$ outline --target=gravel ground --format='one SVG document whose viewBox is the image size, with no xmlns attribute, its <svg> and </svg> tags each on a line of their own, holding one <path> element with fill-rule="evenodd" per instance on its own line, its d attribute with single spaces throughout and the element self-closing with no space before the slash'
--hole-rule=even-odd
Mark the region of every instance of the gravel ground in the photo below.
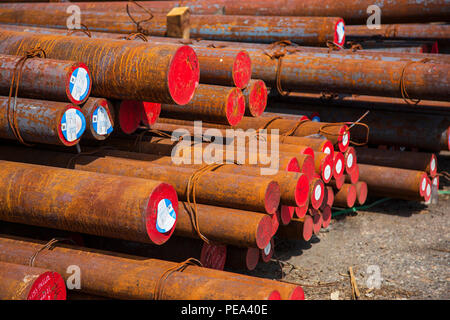
<svg viewBox="0 0 450 320">
<path fill-rule="evenodd" d="M 448 217 L 450 210 L 450 195 L 440 195 L 438 204 L 427 206 L 421 203 L 398 200 L 390 200 L 371 208 L 369 211 L 360 211 L 353 215 L 340 216 L 332 220 L 330 227 L 308 242 L 300 241 L 277 241 L 273 260 L 266 264 L 260 263 L 256 269 L 247 274 L 286 281 L 303 285 L 307 299 L 352 299 L 352 291 L 348 270 L 352 266 L 361 299 L 450 299 L 450 223 Z M 450 171 L 450 153 L 440 154 L 439 163 L 441 170 Z M 441 189 L 450 190 L 450 183 L 441 178 Z"/>
</svg>

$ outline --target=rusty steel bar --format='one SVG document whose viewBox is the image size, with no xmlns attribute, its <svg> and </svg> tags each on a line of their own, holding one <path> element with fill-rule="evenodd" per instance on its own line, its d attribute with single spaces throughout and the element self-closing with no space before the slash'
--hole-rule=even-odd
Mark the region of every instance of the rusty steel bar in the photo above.
<svg viewBox="0 0 450 320">
<path fill-rule="evenodd" d="M 86 247 L 102 250 L 106 250 L 113 247 L 115 252 L 123 254 L 162 260 L 176 262 L 181 262 L 190 258 L 194 258 L 200 261 L 203 267 L 218 270 L 223 270 L 226 259 L 227 245 L 212 243 L 209 244 L 198 239 L 186 238 L 174 236 L 161 246 L 154 245 L 108 238 L 92 237 L 85 238 L 86 243 Z"/>
<path fill-rule="evenodd" d="M 178 209 L 178 201 L 176 192 L 172 186 L 163 182 L 64 169 L 23 163 L 5 161 L 1 160 L 0 181 L 0 216 L 2 220 L 39 226 L 58 228 L 64 230 L 159 244 L 166 242 L 174 231 Z"/>
<path fill-rule="evenodd" d="M 187 44 L 195 48 L 197 55 L 199 56 L 200 49 L 209 49 L 214 48 L 223 55 L 227 55 L 233 56 L 238 52 L 244 50 L 248 53 L 253 52 L 257 57 L 259 53 L 265 54 L 264 52 L 271 54 L 275 53 L 277 49 L 281 49 L 286 48 L 291 55 L 326 57 L 344 59 L 369 60 L 390 61 L 419 61 L 426 58 L 435 63 L 450 63 L 450 57 L 445 54 L 420 54 L 406 53 L 384 52 L 376 52 L 363 50 L 355 51 L 351 49 L 341 49 L 338 51 L 331 51 L 327 48 L 306 46 L 299 46 L 294 44 L 280 47 L 269 44 L 238 42 L 196 39 L 188 40 L 166 37 L 147 36 L 147 40 L 153 43 L 158 43 Z M 12 31 L 23 31 L 32 33 L 62 35 L 67 35 L 68 30 L 30 26 L 4 24 L 0 23 L 0 29 Z M 98 32 L 92 31 L 87 34 L 81 30 L 70 36 L 84 37 L 101 38 L 120 40 L 124 40 L 124 35 L 119 33 Z M 131 41 L 137 41 L 142 42 L 142 39 L 131 39 Z M 254 74 L 253 78 L 257 78 Z"/>
<path fill-rule="evenodd" d="M 359 180 L 360 179 L 359 172 L 359 164 L 354 165 L 354 169 L 346 174 L 342 180 L 348 183 L 356 184 Z M 340 180 L 339 183 L 340 185 Z"/>
<path fill-rule="evenodd" d="M 359 205 L 363 205 L 366 202 L 368 194 L 368 188 L 367 184 L 363 181 L 358 181 L 355 185 L 357 196 L 357 201 Z"/>
<path fill-rule="evenodd" d="M 329 154 L 324 153 L 320 152 L 315 152 L 314 163 L 315 161 L 315 173 L 319 174 L 324 183 L 326 183 L 330 182 L 330 181 L 333 176 L 334 161 L 333 157 Z"/>
<path fill-rule="evenodd" d="M 83 138 L 86 139 L 101 140 L 105 140 L 113 132 L 114 126 L 114 112 L 112 104 L 108 100 L 101 98 L 96 98 L 90 97 L 82 107 L 82 113 L 84 114 L 86 121 L 86 129 Z"/>
<path fill-rule="evenodd" d="M 317 209 L 311 208 L 308 210 L 308 214 L 312 217 L 313 223 L 313 234 L 315 235 L 319 234 L 320 230 L 322 226 L 323 220 L 321 212 Z"/>
<path fill-rule="evenodd" d="M 187 189 L 189 181 L 195 170 L 176 166 L 155 165 L 150 162 L 110 157 L 82 156 L 75 156 L 70 154 L 41 152 L 34 149 L 30 157 L 31 151 L 23 149 L 12 154 L 0 155 L 0 157 L 17 161 L 29 161 L 34 163 L 70 166 L 77 170 L 124 176 L 138 178 L 162 181 L 172 184 L 181 200 L 187 201 Z M 247 176 L 227 173 L 205 172 L 196 183 L 196 202 L 206 204 L 260 212 L 275 213 L 280 201 L 280 188 L 278 183 L 269 177 Z M 115 177 L 116 180 L 129 179 L 124 177 Z M 90 174 L 82 173 L 86 176 Z M 53 155 L 50 159 L 49 154 Z"/>
<path fill-rule="evenodd" d="M 415 152 L 407 151 L 385 150 L 373 148 L 357 148 L 356 150 L 358 157 L 358 161 L 359 163 L 390 167 L 407 169 L 424 171 L 433 178 L 437 173 L 437 159 L 434 153 Z"/>
<path fill-rule="evenodd" d="M 142 259 L 142 257 L 129 256 L 119 256 L 110 252 L 58 244 L 51 250 L 42 250 L 35 259 L 35 267 L 50 268 L 63 275 L 65 280 L 71 275 L 66 273 L 68 266 L 76 265 L 80 268 L 82 276 L 81 292 L 116 299 L 141 299 L 188 300 L 209 300 L 254 299 L 258 300 L 273 299 L 280 299 L 280 293 L 274 288 L 282 286 L 274 281 L 262 279 L 194 266 L 189 266 L 182 272 L 174 272 L 161 283 L 163 290 L 159 290 L 155 296 L 156 287 L 163 274 L 170 268 L 176 267 L 177 263 L 154 259 Z M 2 235 L 0 239 L 0 260 L 7 262 L 27 265 L 31 256 L 41 249 L 45 242 L 12 237 Z M 298 289 L 294 286 L 283 286 L 284 291 Z"/>
<path fill-rule="evenodd" d="M 66 300 L 66 289 L 64 280 L 59 273 L 45 269 L 0 261 L 0 300 Z"/>
<path fill-rule="evenodd" d="M 343 175 L 346 167 L 345 164 L 345 158 L 344 154 L 340 152 L 336 152 L 333 157 L 333 161 L 334 165 L 333 168 L 333 176 L 334 178 L 338 178 Z M 351 147 L 346 151 L 347 152 Z"/>
<path fill-rule="evenodd" d="M 371 29 L 367 28 L 367 25 L 354 25 L 346 27 L 346 36 L 348 40 L 382 39 L 420 40 L 450 40 L 450 26 L 445 24 L 428 24 L 409 23 L 405 24 L 381 24 L 379 29 Z"/>
<path fill-rule="evenodd" d="M 316 177 L 311 180 L 310 181 L 310 198 L 309 196 L 310 202 L 310 206 L 315 209 L 321 208 L 320 207 L 323 201 L 325 191 L 325 187 L 323 181 L 319 178 Z"/>
<path fill-rule="evenodd" d="M 442 116 L 442 113 L 434 114 L 419 113 L 406 111 L 398 112 L 394 110 L 389 111 L 377 110 L 371 110 L 361 122 L 366 124 L 370 127 L 370 132 L 368 141 L 369 145 L 377 145 L 400 146 L 411 148 L 417 148 L 433 152 L 438 152 L 441 150 L 450 150 L 450 115 Z M 320 112 L 322 121 L 332 122 L 347 121 L 351 120 L 355 121 L 361 117 L 367 109 L 362 109 L 346 107 L 340 105 L 342 99 L 332 100 L 322 103 L 317 103 L 309 105 L 301 104 L 301 109 L 308 109 Z M 358 126 L 354 126 L 350 131 L 352 141 L 363 142 L 366 140 L 367 130 Z M 354 101 L 355 105 L 360 102 Z M 281 106 L 277 102 L 276 106 Z"/>
<path fill-rule="evenodd" d="M 206 15 L 191 15 L 189 19 L 190 37 L 217 40 L 270 43 L 287 39 L 302 45 L 325 46 L 328 40 L 342 46 L 345 42 L 344 20 L 338 16 L 328 17 L 264 17 L 242 16 Z M 150 35 L 164 37 L 167 33 L 166 18 L 164 14 L 155 13 L 151 19 L 149 13 L 141 11 L 128 14 L 125 10 L 111 11 L 100 10 L 83 12 L 83 23 L 92 31 L 114 32 L 128 34 L 139 32 Z M 23 6 L 18 8 L 0 8 L 0 22 L 11 24 L 22 24 L 34 26 L 50 27 L 62 29 L 67 28 L 67 14 L 65 10 L 52 7 L 40 8 Z M 135 23 L 132 19 L 140 22 Z"/>
<path fill-rule="evenodd" d="M 340 16 L 349 23 L 353 24 L 357 23 L 364 24 L 370 15 L 367 11 L 369 7 L 374 4 L 371 0 L 346 0 L 338 2 L 331 0 L 324 0 L 320 1 L 310 0 L 285 0 L 274 2 L 270 0 L 261 0 L 244 2 L 236 0 L 230 0 L 225 2 L 224 7 L 224 13 L 228 15 L 287 16 Z M 395 22 L 428 21 L 447 21 L 450 14 L 450 9 L 446 0 L 427 0 L 423 1 L 411 0 L 395 0 L 387 2 L 380 2 L 376 5 L 380 8 L 383 23 Z"/>
<path fill-rule="evenodd" d="M 425 53 L 434 54 L 439 54 L 439 46 L 437 41 L 416 41 L 394 40 L 361 40 L 357 43 L 363 48 L 362 50 L 366 51 L 391 52 L 406 53 L 421 54 Z"/>
<path fill-rule="evenodd" d="M 255 269 L 259 261 L 260 257 L 260 249 L 256 248 L 244 248 L 240 247 L 228 246 L 227 249 L 226 259 L 225 266 L 225 270 L 248 270 L 250 271 Z"/>
<path fill-rule="evenodd" d="M 334 191 L 332 186 L 326 186 L 327 198 L 327 204 L 325 204 L 329 207 L 332 207 L 334 202 Z"/>
<path fill-rule="evenodd" d="M 68 103 L 40 100 L 22 98 L 12 99 L 8 108 L 8 97 L 0 96 L 0 138 L 11 140 L 18 140 L 22 139 L 24 143 L 39 143 L 63 146 L 72 146 L 78 143 L 85 130 L 86 122 L 84 115 L 79 107 Z"/>
<path fill-rule="evenodd" d="M 336 191 L 334 198 L 334 202 L 333 206 L 337 207 L 352 208 L 354 205 L 356 201 L 357 197 L 357 192 L 356 188 L 354 184 L 344 184 L 340 189 Z"/>
<path fill-rule="evenodd" d="M 248 116 L 258 117 L 264 112 L 267 105 L 268 91 L 264 81 L 257 79 L 252 79 L 249 83 L 246 88 L 242 91 L 244 95 L 246 104 L 246 108 L 245 115 Z"/>
<path fill-rule="evenodd" d="M 275 243 L 273 237 L 268 244 L 264 249 L 260 249 L 260 258 L 262 262 L 268 263 L 271 259 L 274 253 Z"/>
<path fill-rule="evenodd" d="M 427 200 L 431 196 L 431 192 L 427 195 L 428 179 L 427 174 L 423 171 L 403 169 L 378 166 L 363 164 L 358 164 L 360 180 L 366 182 L 366 183 L 371 195 L 382 196 L 408 200 L 414 200 L 419 201 L 423 199 Z"/>
<path fill-rule="evenodd" d="M 280 227 L 276 235 L 281 239 L 294 240 L 300 240 L 302 239 L 308 242 L 311 238 L 313 233 L 313 220 L 310 215 L 306 215 L 304 218 L 296 219 L 292 220 L 288 225 Z"/>
<path fill-rule="evenodd" d="M 223 49 L 221 48 L 196 47 L 195 51 L 198 57 L 200 69 L 200 83 L 236 87 L 243 90 L 248 84 L 251 79 L 252 69 L 250 55 L 244 50 Z"/>
<path fill-rule="evenodd" d="M 161 109 L 161 116 L 170 118 L 190 120 L 200 120 L 212 123 L 224 124 L 234 126 L 240 122 L 245 112 L 245 100 L 244 96 L 239 88 L 213 85 L 200 84 L 196 90 L 193 99 L 187 104 L 182 106 L 162 104 Z"/>
<path fill-rule="evenodd" d="M 323 221 L 322 222 L 322 228 L 328 228 L 329 224 L 330 226 L 332 215 L 331 206 L 326 205 L 322 210 L 321 208 L 322 217 Z"/>
<path fill-rule="evenodd" d="M 67 102 L 77 105 L 82 104 L 88 99 L 92 86 L 92 81 L 89 69 L 84 63 L 79 62 L 37 58 L 27 59 L 22 63 L 23 57 L 0 54 L 0 95 L 8 96 L 12 83 L 13 76 L 15 75 L 18 86 L 18 96 L 26 98 L 38 99 Z"/>
<path fill-rule="evenodd" d="M 345 171 L 346 173 L 351 175 L 352 172 L 356 170 L 355 169 L 357 166 L 357 157 L 356 150 L 354 147 L 350 147 L 343 153 L 344 157 Z"/>
<path fill-rule="evenodd" d="M 22 32 L 0 31 L 0 52 L 4 54 L 11 54 L 22 55 L 29 50 L 38 47 L 44 50 L 48 58 L 66 60 L 79 60 L 84 62 L 91 71 L 93 86 L 91 95 L 99 97 L 177 104 L 182 105 L 188 103 L 193 96 L 199 81 L 199 66 L 197 57 L 194 50 L 190 46 L 167 44 L 154 44 L 131 41 L 126 43 L 118 40 L 81 38 L 82 37 L 69 37 L 62 35 L 41 35 Z M 116 61 L 127 61 L 120 63 Z"/>
</svg>

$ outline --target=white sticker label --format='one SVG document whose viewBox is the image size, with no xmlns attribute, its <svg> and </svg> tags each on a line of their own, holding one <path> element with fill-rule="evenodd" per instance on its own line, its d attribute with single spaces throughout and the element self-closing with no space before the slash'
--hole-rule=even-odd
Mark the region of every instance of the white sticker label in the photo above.
<svg viewBox="0 0 450 320">
<path fill-rule="evenodd" d="M 327 182 L 331 177 L 331 167 L 330 165 L 326 165 L 324 172 L 324 178 Z"/>
<path fill-rule="evenodd" d="M 353 166 L 353 155 L 350 153 L 347 158 L 347 167 L 350 168 Z"/>
<path fill-rule="evenodd" d="M 428 198 L 431 194 L 431 185 L 429 184 L 427 184 L 426 191 L 427 196 Z"/>
<path fill-rule="evenodd" d="M 268 245 L 264 248 L 264 253 L 267 257 L 270 253 L 271 249 L 271 244 L 269 241 Z"/>
<path fill-rule="evenodd" d="M 423 178 L 421 187 L 422 191 L 425 191 L 426 187 L 426 183 L 427 185 L 426 180 L 427 179 L 424 179 Z"/>
<path fill-rule="evenodd" d="M 324 151 L 322 151 L 326 154 L 331 154 L 331 151 L 329 147 L 326 147 Z"/>
<path fill-rule="evenodd" d="M 71 108 L 66 110 L 66 111 L 63 115 L 61 122 L 61 130 L 65 138 L 68 142 L 72 142 L 80 138 L 83 133 L 85 129 L 85 120 L 83 114 L 78 110 L 74 108 Z"/>
<path fill-rule="evenodd" d="M 343 145 L 346 146 L 347 146 L 348 142 L 349 142 L 348 133 L 346 133 L 348 132 L 344 133 L 342 140 Z"/>
<path fill-rule="evenodd" d="M 79 101 L 83 100 L 86 96 L 89 90 L 90 80 L 89 81 L 89 76 L 86 70 L 87 69 L 81 68 L 79 67 L 74 70 L 71 76 L 70 81 L 70 92 L 74 100 Z"/>
<path fill-rule="evenodd" d="M 436 177 L 434 178 L 433 179 L 433 184 L 434 186 L 438 186 L 438 178 Z"/>
<path fill-rule="evenodd" d="M 96 133 L 100 135 L 105 135 L 111 132 L 112 130 L 112 126 L 110 120 L 110 119 L 106 110 L 104 107 L 100 106 L 94 112 L 92 118 L 93 126 Z"/>
<path fill-rule="evenodd" d="M 345 33 L 345 29 L 343 21 L 339 22 L 336 28 L 336 31 L 338 35 L 338 44 L 342 43 Z"/>
<path fill-rule="evenodd" d="M 158 203 L 157 214 L 156 227 L 159 233 L 165 233 L 171 230 L 175 223 L 176 219 L 176 214 L 173 208 L 171 201 L 167 199 L 163 199 Z"/>
<path fill-rule="evenodd" d="M 321 188 L 319 184 L 317 187 L 316 185 L 315 192 L 315 199 L 316 201 L 320 200 L 321 195 L 322 191 L 321 193 Z"/>
<path fill-rule="evenodd" d="M 335 169 L 336 169 L 337 174 L 340 174 L 342 171 L 343 166 L 342 164 L 342 160 L 340 159 L 338 159 L 336 163 Z"/>
<path fill-rule="evenodd" d="M 431 170 L 434 171 L 436 167 L 435 158 L 433 158 L 431 162 L 431 166 L 430 164 L 431 167 Z"/>
</svg>

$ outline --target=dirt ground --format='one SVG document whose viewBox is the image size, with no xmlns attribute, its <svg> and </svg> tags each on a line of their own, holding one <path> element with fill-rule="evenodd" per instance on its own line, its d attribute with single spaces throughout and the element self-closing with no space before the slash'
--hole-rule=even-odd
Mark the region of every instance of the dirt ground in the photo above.
<svg viewBox="0 0 450 320">
<path fill-rule="evenodd" d="M 450 224 L 449 220 L 450 208 L 450 195 L 439 195 L 439 203 L 427 206 L 422 203 L 398 200 L 390 200 L 373 207 L 367 211 L 360 211 L 355 214 L 336 217 L 328 229 L 322 231 L 308 242 L 300 241 L 277 241 L 273 260 L 266 264 L 260 263 L 256 269 L 246 274 L 301 284 L 305 291 L 306 299 L 331 299 L 335 300 L 352 299 L 352 290 L 348 270 L 352 266 L 361 299 L 450 299 Z M 440 170 L 450 171 L 450 152 L 439 156 Z M 450 190 L 450 182 L 441 177 L 441 190 Z"/>
</svg>

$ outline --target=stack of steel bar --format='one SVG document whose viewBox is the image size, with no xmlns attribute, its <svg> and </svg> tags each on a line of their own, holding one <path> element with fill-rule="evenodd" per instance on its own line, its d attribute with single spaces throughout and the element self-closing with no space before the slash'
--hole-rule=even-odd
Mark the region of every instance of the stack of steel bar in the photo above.
<svg viewBox="0 0 450 320">
<path fill-rule="evenodd" d="M 0 220 L 10 223 L 0 229 L 0 284 L 9 299 L 19 280 L 17 276 L 53 274 L 67 278 L 67 267 L 76 263 L 83 272 L 82 294 L 118 299 L 305 299 L 301 286 L 241 275 L 238 271 L 255 269 L 259 262 L 268 263 L 276 252 L 277 239 L 309 240 L 332 222 L 332 208 L 350 208 L 364 204 L 369 195 L 428 202 L 438 181 L 436 152 L 450 149 L 450 124 L 448 116 L 450 56 L 442 54 L 422 54 L 424 45 L 446 47 L 447 25 L 427 25 L 428 36 L 411 36 L 417 26 L 391 25 L 378 37 L 343 22 L 365 24 L 366 1 L 345 1 L 337 7 L 335 1 L 289 0 L 282 3 L 265 0 L 249 2 L 196 0 L 190 1 L 39 3 L 0 3 L 0 106 L 5 110 L 0 117 L 0 206 Z M 416 23 L 448 18 L 439 4 L 419 4 L 411 0 L 396 0 L 383 9 L 383 21 L 395 24 L 412 18 Z M 181 5 L 190 7 L 186 19 L 192 39 L 169 37 L 168 12 Z M 83 27 L 67 30 L 68 8 L 71 4 L 80 8 Z M 398 97 L 416 104 L 419 99 L 438 100 L 421 107 L 422 113 L 406 104 L 391 102 Z M 45 285 L 38 281 L 16 298 L 49 298 L 33 295 L 33 287 Z M 55 243 L 48 235 L 74 240 L 78 246 Z M 51 292 L 52 298 L 65 298 L 66 293 Z M 392 52 L 367 50 L 381 47 L 390 47 Z M 346 50 L 346 33 L 353 46 Z M 52 288 L 63 280 L 54 276 Z M 383 109 L 372 99 L 382 99 Z"/>
</svg>

